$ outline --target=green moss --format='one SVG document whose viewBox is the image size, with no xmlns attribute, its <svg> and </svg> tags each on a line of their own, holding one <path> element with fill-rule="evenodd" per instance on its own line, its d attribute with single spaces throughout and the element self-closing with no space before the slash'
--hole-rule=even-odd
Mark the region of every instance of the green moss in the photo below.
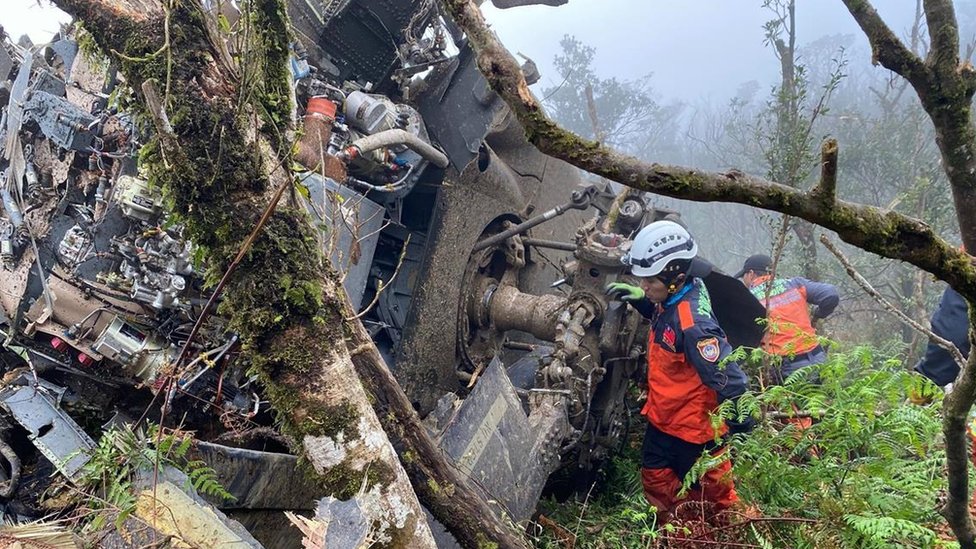
<svg viewBox="0 0 976 549">
<path fill-rule="evenodd" d="M 343 432 L 345 439 L 354 439 L 359 437 L 358 426 L 359 414 L 356 408 L 347 402 L 332 406 L 328 406 L 310 411 L 306 420 L 307 428 L 303 429 L 306 435 L 323 436 L 333 438 Z"/>
<path fill-rule="evenodd" d="M 334 497 L 341 500 L 347 500 L 356 496 L 361 489 L 369 490 L 375 486 L 388 484 L 395 478 L 393 472 L 384 464 L 377 460 L 371 461 L 361 470 L 355 470 L 343 464 L 330 468 L 328 472 L 323 475 L 317 474 L 306 461 L 302 460 L 299 466 L 310 481 L 321 486 Z"/>
<path fill-rule="evenodd" d="M 498 549 L 499 545 L 495 542 L 490 541 L 485 535 L 479 532 L 476 537 L 477 549 Z"/>
<path fill-rule="evenodd" d="M 262 114 L 265 124 L 265 131 L 273 137 L 272 144 L 277 149 L 282 150 L 281 130 L 289 125 L 292 110 L 291 91 L 291 82 L 292 76 L 289 69 L 289 42 L 291 35 L 285 4 L 280 0 L 254 0 L 253 19 L 261 56 L 260 70 L 262 74 L 259 100 L 263 107 Z"/>
</svg>

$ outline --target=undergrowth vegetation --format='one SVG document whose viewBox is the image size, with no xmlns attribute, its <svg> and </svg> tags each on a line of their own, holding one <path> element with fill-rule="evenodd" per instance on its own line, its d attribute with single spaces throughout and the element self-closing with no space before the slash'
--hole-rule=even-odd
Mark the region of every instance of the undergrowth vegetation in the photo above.
<svg viewBox="0 0 976 549">
<path fill-rule="evenodd" d="M 117 527 L 136 510 L 140 491 L 140 476 L 143 484 L 151 487 L 160 470 L 173 467 L 187 475 L 187 490 L 195 490 L 197 493 L 227 500 L 234 498 L 219 482 L 215 470 L 206 465 L 203 461 L 191 459 L 188 455 L 194 439 L 190 433 L 166 429 L 161 430 L 158 425 L 150 424 L 145 428 L 114 427 L 104 434 L 90 453 L 90 459 L 82 469 L 77 484 L 87 495 L 85 503 L 88 530 L 100 530 L 109 517 L 114 517 Z"/>
<path fill-rule="evenodd" d="M 576 547 L 610 548 L 723 546 L 727 542 L 746 547 L 789 547 L 798 549 L 828 547 L 954 547 L 938 509 L 945 486 L 940 416 L 941 392 L 922 377 L 906 371 L 905 365 L 870 348 L 860 347 L 844 352 L 834 352 L 825 364 L 801 370 L 783 383 L 746 396 L 739 408 L 763 416 L 756 429 L 748 435 L 738 435 L 731 440 L 736 486 L 742 504 L 719 527 L 690 524 L 687 520 L 660 527 L 643 496 L 639 477 L 641 433 L 635 433 L 628 448 L 611 463 L 603 480 L 582 502 L 544 503 L 536 540 L 537 547 L 565 547 L 572 538 Z M 745 360 L 756 368 L 763 358 L 757 353 Z M 805 427 L 794 415 L 813 416 Z M 915 405 L 921 396 L 930 403 Z"/>
</svg>

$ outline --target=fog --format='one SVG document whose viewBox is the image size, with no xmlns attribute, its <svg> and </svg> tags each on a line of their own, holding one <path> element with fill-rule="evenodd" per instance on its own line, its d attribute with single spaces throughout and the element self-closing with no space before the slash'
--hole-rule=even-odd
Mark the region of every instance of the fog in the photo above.
<svg viewBox="0 0 976 549">
<path fill-rule="evenodd" d="M 761 0 L 572 0 L 560 7 L 534 6 L 499 10 L 486 1 L 482 6 L 488 20 L 508 48 L 535 60 L 542 78 L 533 88 L 539 98 L 568 80 L 552 63 L 561 50 L 560 41 L 569 34 L 596 51 L 591 68 L 597 78 L 632 82 L 649 75 L 647 101 L 658 105 L 657 118 L 642 128 L 658 137 L 628 142 L 628 151 L 649 160 L 719 170 L 734 167 L 762 176 L 771 176 L 762 132 L 776 85 L 780 82 L 780 66 L 772 47 L 765 43 L 764 24 L 774 16 Z M 816 176 L 816 151 L 820 138 L 833 135 L 841 140 L 841 196 L 881 207 L 904 206 L 917 199 L 920 204 L 950 204 L 930 125 L 911 89 L 898 94 L 898 83 L 884 68 L 872 66 L 868 42 L 840 0 L 796 0 L 796 41 L 800 64 L 808 68 L 808 96 L 801 111 L 807 117 L 834 69 L 844 74 L 812 128 L 808 157 L 794 184 L 807 188 Z M 742 206 L 697 204 L 655 197 L 654 204 L 680 211 L 692 231 L 700 236 L 702 252 L 727 272 L 737 270 L 746 255 L 771 250 L 781 217 Z M 0 22 L 12 36 L 28 33 L 36 43 L 45 41 L 69 18 L 42 0 L 4 0 Z M 916 13 L 916 2 L 909 0 L 874 0 L 873 4 L 891 28 L 902 37 L 909 35 Z M 875 272 L 884 273 L 894 300 L 905 299 L 895 288 L 910 287 L 915 271 L 861 253 L 855 258 Z M 976 40 L 976 0 L 956 0 L 963 44 Z M 926 219 L 950 240 L 957 238 L 955 222 L 941 208 L 940 218 Z M 846 284 L 846 277 L 821 249 L 824 279 Z M 914 290 L 916 303 L 931 303 L 941 289 L 929 283 Z M 893 111 L 879 117 L 879 96 L 897 95 Z M 788 238 L 785 268 L 796 269 L 790 259 L 797 245 Z M 585 102 L 569 100 L 565 111 L 586 111 Z M 834 61 L 842 51 L 847 64 L 839 68 Z M 895 334 L 897 326 L 879 327 Z M 738 95 L 738 102 L 732 110 L 729 102 Z M 931 194 L 919 199 L 918 192 Z"/>
<path fill-rule="evenodd" d="M 633 78 L 652 73 L 654 87 L 664 99 L 691 101 L 702 99 L 727 100 L 741 83 L 752 80 L 771 85 L 777 77 L 779 67 L 770 49 L 764 46 L 763 24 L 772 17 L 759 0 L 571 0 L 561 7 L 537 6 L 500 10 L 486 2 L 483 8 L 490 23 L 508 48 L 531 57 L 538 65 L 543 77 L 538 86 L 556 86 L 563 79 L 551 66 L 552 57 L 560 51 L 559 42 L 563 35 L 573 35 L 597 49 L 596 64 L 602 77 Z M 797 5 L 798 44 L 802 45 L 828 35 L 851 35 L 858 46 L 867 47 L 867 41 L 840 0 L 798 0 Z M 915 13 L 915 3 L 910 0 L 875 0 L 874 5 L 895 31 L 903 35 L 910 29 Z"/>
</svg>

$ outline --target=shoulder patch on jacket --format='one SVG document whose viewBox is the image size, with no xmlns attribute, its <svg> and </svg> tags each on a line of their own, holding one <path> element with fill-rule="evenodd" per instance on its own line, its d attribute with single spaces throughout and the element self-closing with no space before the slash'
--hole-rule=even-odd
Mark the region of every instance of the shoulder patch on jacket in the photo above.
<svg viewBox="0 0 976 549">
<path fill-rule="evenodd" d="M 700 339 L 697 343 L 697 350 L 704 360 L 714 363 L 719 359 L 721 350 L 717 336 Z"/>
</svg>

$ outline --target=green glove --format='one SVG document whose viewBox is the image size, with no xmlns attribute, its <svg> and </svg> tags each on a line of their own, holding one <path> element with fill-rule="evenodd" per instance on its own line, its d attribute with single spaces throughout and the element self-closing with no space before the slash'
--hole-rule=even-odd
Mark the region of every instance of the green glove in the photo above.
<svg viewBox="0 0 976 549">
<path fill-rule="evenodd" d="M 621 282 L 615 282 L 607 285 L 605 289 L 607 295 L 613 299 L 617 299 L 624 302 L 639 301 L 645 297 L 645 293 L 643 289 L 637 286 Z"/>
</svg>

